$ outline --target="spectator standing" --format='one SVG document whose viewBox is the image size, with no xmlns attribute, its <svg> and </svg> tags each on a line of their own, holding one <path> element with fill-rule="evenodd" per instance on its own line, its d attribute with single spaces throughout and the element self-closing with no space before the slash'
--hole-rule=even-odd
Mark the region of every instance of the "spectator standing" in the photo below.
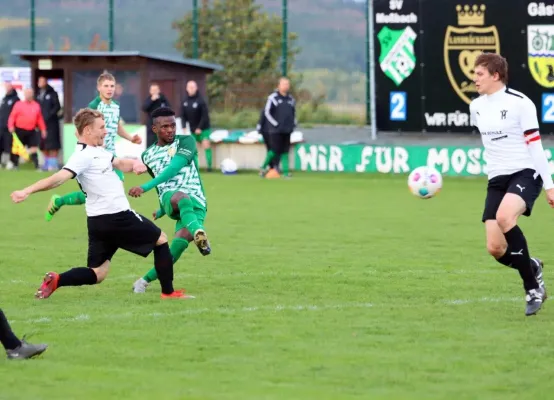
<svg viewBox="0 0 554 400">
<path fill-rule="evenodd" d="M 199 93 L 197 83 L 192 80 L 187 82 L 186 89 L 186 94 L 182 102 L 182 108 L 181 115 L 183 130 L 186 131 L 186 124 L 188 121 L 190 132 L 195 138 L 197 143 L 201 143 L 201 147 L 204 148 L 208 171 L 212 171 L 212 152 L 210 138 L 211 131 L 210 126 L 209 110 L 207 104 L 203 98 Z"/>
<path fill-rule="evenodd" d="M 147 148 L 153 144 L 157 142 L 157 138 L 155 134 L 152 129 L 153 121 L 150 115 L 153 111 L 159 108 L 164 107 L 170 108 L 171 106 L 169 102 L 165 96 L 161 91 L 159 85 L 156 83 L 151 83 L 149 91 L 149 95 L 146 99 L 143 105 L 142 110 L 143 112 L 147 113 L 148 117 L 147 124 Z"/>
<path fill-rule="evenodd" d="M 40 143 L 40 137 L 46 140 L 47 134 L 46 126 L 42 115 L 41 108 L 38 102 L 34 100 L 34 91 L 31 87 L 24 90 L 24 101 L 20 101 L 16 103 L 11 112 L 8 121 L 8 128 L 11 133 L 15 133 L 23 145 L 27 147 L 32 162 L 37 170 L 39 170 L 37 151 Z M 12 168 L 17 168 L 19 163 L 19 155 L 11 154 L 10 161 Z M 37 127 L 41 132 L 41 136 L 36 132 Z"/>
<path fill-rule="evenodd" d="M 283 177 L 290 178 L 289 165 L 289 156 L 291 135 L 296 126 L 296 103 L 294 98 L 289 94 L 290 86 L 290 81 L 284 77 L 279 80 L 278 89 L 268 97 L 264 111 L 265 117 L 269 123 L 269 131 L 271 144 L 271 148 L 275 154 L 273 163 L 276 168 L 281 163 Z M 274 174 L 274 170 L 270 170 L 266 176 L 268 178 L 272 178 L 279 177 L 279 174 Z"/>
<path fill-rule="evenodd" d="M 47 136 L 40 141 L 40 148 L 44 155 L 45 161 L 44 160 L 43 170 L 55 170 L 59 169 L 58 162 L 58 153 L 61 148 L 60 125 L 58 114 L 61 109 L 58 95 L 54 88 L 48 84 L 46 78 L 42 76 L 38 78 L 37 86 L 39 88 L 36 99 L 40 105 L 42 116 L 46 126 Z"/>
<path fill-rule="evenodd" d="M 12 143 L 12 136 L 8 128 L 8 122 L 9 116 L 16 102 L 20 100 L 16 91 L 10 82 L 5 82 L 5 95 L 0 104 L 0 147 L 1 165 L 6 165 L 10 158 Z"/>
</svg>

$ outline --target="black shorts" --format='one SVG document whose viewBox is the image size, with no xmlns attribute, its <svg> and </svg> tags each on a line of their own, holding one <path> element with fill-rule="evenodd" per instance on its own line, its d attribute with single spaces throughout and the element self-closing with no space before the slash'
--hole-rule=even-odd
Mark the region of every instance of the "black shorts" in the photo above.
<svg viewBox="0 0 554 400">
<path fill-rule="evenodd" d="M 21 142 L 24 146 L 31 147 L 38 147 L 40 143 L 40 134 L 35 130 L 29 131 L 31 130 L 25 130 L 17 128 L 15 130 L 18 137 Z"/>
<path fill-rule="evenodd" d="M 278 155 L 284 154 L 289 152 L 290 148 L 291 140 L 291 133 L 285 134 L 287 133 L 276 133 L 270 135 L 271 149 Z"/>
<path fill-rule="evenodd" d="M 106 261 L 111 259 L 119 248 L 144 257 L 148 256 L 154 249 L 162 231 L 151 221 L 145 217 L 131 210 L 127 210 L 119 213 L 96 216 L 87 218 L 89 242 L 87 266 L 90 268 L 95 268 L 101 265 Z"/>
<path fill-rule="evenodd" d="M 487 193 L 482 220 L 484 222 L 487 220 L 496 220 L 496 215 L 499 207 L 506 193 L 511 193 L 516 194 L 522 198 L 526 204 L 526 210 L 523 215 L 530 216 L 535 201 L 541 193 L 543 185 L 542 179 L 534 169 L 525 169 L 516 173 L 509 175 L 500 175 L 489 180 L 487 188 Z"/>
<path fill-rule="evenodd" d="M 48 128 L 46 138 L 40 140 L 40 149 L 43 151 L 52 151 L 61 149 L 61 142 L 60 133 L 59 129 L 52 129 Z"/>
</svg>

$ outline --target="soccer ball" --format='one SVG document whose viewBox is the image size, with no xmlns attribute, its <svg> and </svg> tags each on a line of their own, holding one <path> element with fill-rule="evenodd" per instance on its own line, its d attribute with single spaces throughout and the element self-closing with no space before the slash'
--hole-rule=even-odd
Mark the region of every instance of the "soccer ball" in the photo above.
<svg viewBox="0 0 554 400">
<path fill-rule="evenodd" d="M 434 197 L 442 189 L 442 177 L 439 171 L 432 167 L 422 166 L 414 169 L 410 174 L 408 178 L 408 186 L 412 194 L 422 199 L 428 199 Z"/>
<path fill-rule="evenodd" d="M 225 158 L 227 159 L 222 160 L 220 166 L 222 173 L 228 175 L 232 174 L 236 174 L 238 170 L 238 166 L 237 166 L 236 162 L 229 158 Z"/>
</svg>

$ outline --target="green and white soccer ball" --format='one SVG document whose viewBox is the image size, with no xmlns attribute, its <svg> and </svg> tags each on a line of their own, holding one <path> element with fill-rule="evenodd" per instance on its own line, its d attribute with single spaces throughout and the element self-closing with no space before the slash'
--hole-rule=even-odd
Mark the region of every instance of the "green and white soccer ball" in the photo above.
<svg viewBox="0 0 554 400">
<path fill-rule="evenodd" d="M 422 199 L 428 199 L 433 197 L 439 193 L 442 188 L 443 181 L 441 173 L 436 168 L 425 166 L 415 168 L 409 175 L 408 180 L 408 186 L 412 194 Z"/>
</svg>

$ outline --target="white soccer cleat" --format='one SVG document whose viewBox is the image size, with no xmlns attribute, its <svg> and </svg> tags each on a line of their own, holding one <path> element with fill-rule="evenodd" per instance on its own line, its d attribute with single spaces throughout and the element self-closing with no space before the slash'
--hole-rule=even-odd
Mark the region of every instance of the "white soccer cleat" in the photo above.
<svg viewBox="0 0 554 400">
<path fill-rule="evenodd" d="M 149 285 L 149 283 L 145 280 L 143 278 L 139 278 L 133 285 L 133 292 L 136 293 L 145 293 L 146 291 L 146 289 Z"/>
</svg>

